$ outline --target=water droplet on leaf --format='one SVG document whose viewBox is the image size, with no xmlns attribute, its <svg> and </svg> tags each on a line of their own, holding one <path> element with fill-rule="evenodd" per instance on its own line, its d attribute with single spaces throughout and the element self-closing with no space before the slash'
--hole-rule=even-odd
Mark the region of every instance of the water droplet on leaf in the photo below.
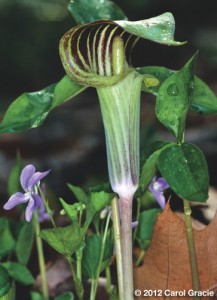
<svg viewBox="0 0 217 300">
<path fill-rule="evenodd" d="M 168 95 L 173 96 L 177 96 L 179 94 L 179 90 L 176 84 L 170 84 L 167 89 L 167 91 Z"/>
</svg>

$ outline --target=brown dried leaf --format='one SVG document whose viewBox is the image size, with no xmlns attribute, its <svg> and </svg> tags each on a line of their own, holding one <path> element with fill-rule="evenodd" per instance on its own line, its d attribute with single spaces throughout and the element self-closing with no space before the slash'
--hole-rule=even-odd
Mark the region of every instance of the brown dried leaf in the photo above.
<svg viewBox="0 0 217 300">
<path fill-rule="evenodd" d="M 162 214 L 159 215 L 155 225 L 151 243 L 145 255 L 143 266 L 134 269 L 135 283 L 135 289 L 147 290 L 162 290 L 179 291 L 192 289 L 192 283 L 187 244 L 185 229 L 185 223 L 176 215 L 171 211 L 169 203 L 165 208 Z M 209 225 L 203 230 L 194 230 L 194 234 L 200 281 L 201 287 L 201 291 L 208 290 L 215 290 L 217 286 L 217 213 L 215 217 Z M 179 297 L 157 297 L 156 299 L 179 299 Z M 191 297 L 182 297 L 182 299 L 191 299 Z M 135 298 L 143 300 L 144 296 Z M 208 299 L 210 297 L 205 297 L 201 299 Z M 153 296 L 148 299 L 155 299 Z M 212 297 L 212 299 L 217 299 L 217 298 Z"/>
</svg>

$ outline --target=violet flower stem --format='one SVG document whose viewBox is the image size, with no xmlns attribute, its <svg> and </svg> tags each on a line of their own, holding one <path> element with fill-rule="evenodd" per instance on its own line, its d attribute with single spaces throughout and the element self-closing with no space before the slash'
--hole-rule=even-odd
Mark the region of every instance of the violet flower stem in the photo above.
<svg viewBox="0 0 217 300">
<path fill-rule="evenodd" d="M 38 255 L 39 266 L 41 278 L 42 294 L 45 300 L 48 300 L 49 298 L 48 285 L 47 281 L 46 272 L 45 262 L 43 249 L 42 240 L 39 235 L 40 233 L 40 225 L 37 212 L 35 212 L 34 215 L 34 222 L 36 238 L 36 243 Z"/>
<path fill-rule="evenodd" d="M 132 204 L 133 200 L 132 196 L 127 198 L 121 198 L 120 197 L 119 202 L 121 213 L 121 235 L 122 233 L 121 240 L 122 254 L 123 274 L 124 300 L 132 300 L 134 299 L 133 294 L 133 271 L 132 250 Z"/>
<path fill-rule="evenodd" d="M 123 278 L 123 271 L 122 260 L 121 241 L 121 234 L 120 219 L 119 212 L 118 197 L 116 196 L 112 199 L 111 203 L 112 215 L 113 225 L 114 235 L 116 254 L 117 273 L 118 283 L 119 296 L 119 300 L 125 300 L 124 297 Z"/>
<path fill-rule="evenodd" d="M 191 210 L 190 205 L 188 200 L 183 199 L 184 209 L 185 219 L 186 235 L 187 239 L 189 256 L 190 262 L 192 279 L 193 289 L 195 291 L 200 291 L 200 286 L 198 270 L 196 254 L 195 249 L 194 239 L 192 226 L 191 215 Z M 195 295 L 194 300 L 199 300 L 202 298 L 198 296 L 196 296 Z"/>
<path fill-rule="evenodd" d="M 55 229 L 56 227 L 56 225 L 51 212 L 48 202 L 45 198 L 45 197 L 42 190 L 40 186 L 39 185 L 39 189 L 40 195 L 44 203 L 45 207 L 46 210 L 50 218 L 52 224 Z"/>
</svg>

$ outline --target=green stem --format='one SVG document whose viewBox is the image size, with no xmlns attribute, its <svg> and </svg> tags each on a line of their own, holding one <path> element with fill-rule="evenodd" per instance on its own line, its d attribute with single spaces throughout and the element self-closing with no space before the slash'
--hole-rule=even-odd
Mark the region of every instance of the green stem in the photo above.
<svg viewBox="0 0 217 300">
<path fill-rule="evenodd" d="M 188 200 L 183 199 L 184 208 L 185 220 L 186 233 L 188 246 L 189 255 L 191 270 L 192 278 L 193 290 L 196 291 L 200 291 L 200 286 L 198 270 L 196 254 L 195 249 L 194 239 L 192 226 L 191 215 L 191 210 L 190 205 Z M 198 296 L 196 296 L 195 295 L 194 300 L 199 300 L 202 298 Z"/>
<path fill-rule="evenodd" d="M 119 209 L 118 200 L 117 196 L 113 198 L 111 203 L 112 213 L 113 227 L 114 231 L 114 235 L 116 254 L 117 274 L 118 282 L 119 296 L 119 300 L 125 300 L 124 297 L 123 277 L 122 257 L 121 244 L 121 231 L 120 222 Z"/>
<path fill-rule="evenodd" d="M 76 251 L 76 262 L 77 272 L 77 276 L 80 281 L 82 281 L 82 262 L 83 250 L 78 249 L 80 250 Z"/>
<path fill-rule="evenodd" d="M 48 286 L 46 274 L 45 262 L 43 249 L 42 240 L 39 235 L 40 233 L 40 224 L 38 220 L 38 215 L 36 211 L 34 214 L 34 222 L 36 238 L 36 244 L 37 248 L 39 265 L 40 271 L 41 280 L 42 290 L 42 294 L 45 300 L 48 300 L 49 298 Z"/>
<path fill-rule="evenodd" d="M 122 253 L 123 275 L 123 280 L 124 296 L 124 300 L 132 300 L 134 299 L 133 292 L 133 271 L 132 250 L 132 204 L 133 200 L 132 197 L 124 197 L 119 199 L 121 215 L 121 235 L 122 233 L 121 240 Z"/>
<path fill-rule="evenodd" d="M 98 280 L 100 275 L 101 267 L 103 260 L 105 248 L 106 243 L 106 239 L 108 231 L 109 224 L 110 218 L 110 212 L 107 217 L 105 228 L 102 240 L 101 250 L 100 255 L 98 266 L 96 274 L 95 283 L 94 294 L 94 298 L 95 300 L 98 284 Z"/>
<path fill-rule="evenodd" d="M 95 279 L 91 279 L 91 289 L 90 296 L 90 300 L 95 300 L 95 296 L 96 284 L 96 280 Z"/>
<path fill-rule="evenodd" d="M 136 266 L 139 266 L 141 263 L 144 257 L 145 253 L 145 252 L 143 249 L 140 253 L 140 254 L 136 262 Z"/>
<path fill-rule="evenodd" d="M 50 218 L 52 224 L 55 229 L 56 227 L 56 225 L 52 215 L 52 213 L 47 200 L 46 200 L 42 190 L 40 186 L 38 187 L 39 189 L 40 195 L 43 201 L 47 212 Z"/>
<path fill-rule="evenodd" d="M 112 290 L 111 281 L 111 271 L 109 265 L 106 269 L 106 290 L 108 294 L 110 294 Z"/>
<path fill-rule="evenodd" d="M 75 284 L 76 293 L 78 297 L 79 300 L 83 300 L 83 287 L 80 280 L 78 278 L 75 271 L 72 263 L 71 258 L 70 256 L 65 256 L 65 258 L 66 258 L 69 265 L 73 280 Z"/>
<path fill-rule="evenodd" d="M 137 198 L 137 210 L 136 217 L 136 221 L 139 222 L 140 210 L 141 206 L 141 202 L 140 198 Z M 134 230 L 133 237 L 133 243 L 135 241 L 138 229 L 138 226 L 136 226 Z"/>
</svg>

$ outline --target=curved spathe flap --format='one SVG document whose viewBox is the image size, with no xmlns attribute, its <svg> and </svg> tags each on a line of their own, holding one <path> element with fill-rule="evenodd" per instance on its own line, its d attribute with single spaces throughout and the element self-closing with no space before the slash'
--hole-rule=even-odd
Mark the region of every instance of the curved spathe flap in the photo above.
<svg viewBox="0 0 217 300">
<path fill-rule="evenodd" d="M 135 45 L 139 38 L 144 38 L 159 43 L 169 45 L 180 45 L 184 43 L 174 41 L 174 34 L 175 24 L 173 16 L 169 13 L 166 13 L 157 17 L 145 20 L 132 22 L 123 20 L 121 21 L 116 21 L 102 20 L 82 25 L 77 26 L 68 31 L 62 38 L 60 42 L 60 53 L 62 62 L 67 74 L 76 81 L 84 85 L 97 87 L 113 85 L 128 74 L 129 70 L 131 51 Z M 113 47 L 114 41 L 118 35 L 123 41 L 123 53 L 126 57 L 125 64 L 122 74 L 116 74 L 114 70 L 113 59 L 114 51 Z"/>
</svg>

